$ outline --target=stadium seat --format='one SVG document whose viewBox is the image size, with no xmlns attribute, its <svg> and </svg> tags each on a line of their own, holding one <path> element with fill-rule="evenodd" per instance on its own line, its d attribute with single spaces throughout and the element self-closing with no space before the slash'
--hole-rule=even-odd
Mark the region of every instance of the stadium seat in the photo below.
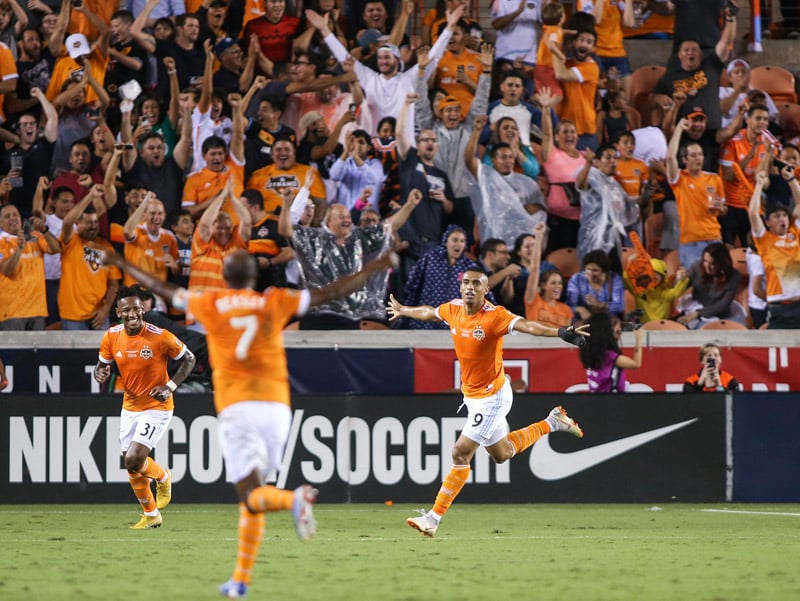
<svg viewBox="0 0 800 601">
<path fill-rule="evenodd" d="M 575 248 L 562 248 L 551 252 L 547 255 L 546 260 L 554 265 L 561 273 L 566 285 L 566 280 L 576 273 L 581 270 L 580 262 Z"/>
<path fill-rule="evenodd" d="M 753 89 L 759 89 L 768 93 L 776 104 L 787 103 L 797 103 L 798 99 L 795 87 L 795 79 L 793 74 L 789 71 L 781 67 L 775 66 L 759 66 L 751 69 L 750 84 Z"/>
<path fill-rule="evenodd" d="M 650 113 L 650 95 L 657 82 L 665 72 L 665 67 L 658 65 L 646 65 L 635 69 L 631 76 L 629 104 L 639 112 L 643 120 L 643 125 L 647 125 Z"/>
<path fill-rule="evenodd" d="M 699 328 L 701 330 L 747 330 L 748 328 L 744 325 L 738 322 L 726 320 L 714 320 L 706 323 Z"/>
<path fill-rule="evenodd" d="M 385 330 L 389 329 L 389 326 L 383 323 L 373 321 L 369 320 L 360 320 L 360 330 Z"/>
<path fill-rule="evenodd" d="M 299 321 L 294 321 L 284 326 L 284 331 L 295 330 L 299 330 Z"/>
<path fill-rule="evenodd" d="M 655 213 L 647 217 L 644 224 L 645 247 L 652 258 L 661 258 L 663 254 L 660 248 L 663 226 L 663 222 L 664 218 L 663 213 Z"/>
<path fill-rule="evenodd" d="M 654 321 L 649 321 L 642 325 L 642 329 L 647 330 L 687 330 L 688 328 L 679 322 L 671 320 L 652 320 Z"/>
<path fill-rule="evenodd" d="M 779 113 L 781 125 L 784 131 L 784 137 L 788 140 L 800 135 L 800 105 L 791 103 L 776 103 Z"/>
</svg>

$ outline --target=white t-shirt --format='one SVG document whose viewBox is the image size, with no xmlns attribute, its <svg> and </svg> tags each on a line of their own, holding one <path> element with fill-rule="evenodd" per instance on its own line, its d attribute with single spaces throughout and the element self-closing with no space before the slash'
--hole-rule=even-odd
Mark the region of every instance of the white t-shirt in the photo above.
<svg viewBox="0 0 800 601">
<path fill-rule="evenodd" d="M 513 60 L 521 56 L 526 64 L 535 65 L 538 48 L 538 31 L 541 21 L 539 6 L 542 0 L 528 0 L 526 7 L 506 28 L 496 31 L 495 57 L 504 59 Z M 494 0 L 491 9 L 491 16 L 493 20 L 515 12 L 519 6 L 519 0 Z"/>
</svg>

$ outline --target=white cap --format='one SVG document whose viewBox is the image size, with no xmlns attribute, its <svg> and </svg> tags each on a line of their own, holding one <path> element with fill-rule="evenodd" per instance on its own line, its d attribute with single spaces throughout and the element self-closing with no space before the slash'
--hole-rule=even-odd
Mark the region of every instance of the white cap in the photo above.
<svg viewBox="0 0 800 601">
<path fill-rule="evenodd" d="M 86 36 L 80 33 L 76 33 L 67 37 L 65 44 L 69 56 L 74 60 L 81 56 L 87 55 L 91 54 L 91 49 Z"/>
</svg>

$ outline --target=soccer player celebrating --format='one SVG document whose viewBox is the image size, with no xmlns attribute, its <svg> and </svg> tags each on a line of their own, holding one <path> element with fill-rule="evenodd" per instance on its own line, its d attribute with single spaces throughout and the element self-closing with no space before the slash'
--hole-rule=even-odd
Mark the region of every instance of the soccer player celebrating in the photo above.
<svg viewBox="0 0 800 601">
<path fill-rule="evenodd" d="M 512 392 L 509 380 L 503 371 L 502 352 L 503 336 L 518 331 L 537 336 L 559 336 L 568 343 L 583 346 L 589 326 L 553 328 L 523 318 L 484 300 L 488 289 L 488 278 L 482 267 L 474 265 L 464 273 L 460 288 L 462 297 L 436 307 L 426 306 L 409 307 L 401 304 L 391 295 L 387 308 L 391 321 L 403 317 L 426 321 L 444 321 L 449 327 L 453 338 L 456 355 L 461 365 L 464 402 L 468 409 L 467 423 L 452 449 L 453 464 L 442 484 L 433 507 L 426 515 L 407 519 L 407 524 L 429 537 L 434 537 L 441 519 L 463 487 L 470 474 L 470 462 L 479 446 L 484 446 L 496 464 L 502 463 L 527 449 L 543 436 L 561 430 L 582 438 L 583 433 L 577 423 L 569 417 L 563 407 L 555 407 L 545 419 L 510 433 L 506 419 L 512 405 Z"/>
<path fill-rule="evenodd" d="M 178 338 L 168 331 L 145 322 L 143 305 L 135 289 L 126 286 L 119 290 L 116 313 L 123 323 L 109 327 L 102 339 L 97 363 L 92 374 L 98 383 L 105 383 L 111 375 L 111 364 L 116 362 L 124 387 L 123 404 L 120 421 L 120 444 L 131 485 L 144 513 L 138 522 L 130 527 L 135 529 L 156 528 L 162 524 L 161 510 L 171 501 L 171 477 L 169 471 L 158 465 L 149 455 L 168 428 L 174 409 L 173 392 L 191 372 L 195 363 L 195 357 Z M 179 362 L 175 374 L 170 378 L 167 369 L 168 357 Z M 156 480 L 156 499 L 151 491 L 151 480 Z"/>
<path fill-rule="evenodd" d="M 258 274 L 255 259 L 245 251 L 236 250 L 224 258 L 223 273 L 227 288 L 222 290 L 189 291 L 164 282 L 130 264 L 117 255 L 107 256 L 106 261 L 121 268 L 155 293 L 171 299 L 173 306 L 189 311 L 206 328 L 222 451 L 229 476 L 235 484 L 240 504 L 238 556 L 232 578 L 219 588 L 223 596 L 236 599 L 246 595 L 263 533 L 265 512 L 292 510 L 298 537 L 306 541 L 316 534 L 316 525 L 312 510 L 318 491 L 305 484 L 290 492 L 264 483 L 265 474 L 280 468 L 292 418 L 287 364 L 283 342 L 283 328 L 294 315 L 302 316 L 310 306 L 320 305 L 358 290 L 372 275 L 391 266 L 389 253 L 365 264 L 361 271 L 343 276 L 324 287 L 304 290 L 296 290 L 271 287 L 261 293 L 253 290 Z"/>
</svg>

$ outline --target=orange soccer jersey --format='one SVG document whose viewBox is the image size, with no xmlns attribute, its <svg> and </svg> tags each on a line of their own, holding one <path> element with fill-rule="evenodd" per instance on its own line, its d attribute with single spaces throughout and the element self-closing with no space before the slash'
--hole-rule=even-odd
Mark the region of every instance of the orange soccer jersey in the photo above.
<svg viewBox="0 0 800 601">
<path fill-rule="evenodd" d="M 237 249 L 247 249 L 247 244 L 242 238 L 238 228 L 234 228 L 231 239 L 225 247 L 220 247 L 213 238 L 203 242 L 200 236 L 193 236 L 192 241 L 190 270 L 189 289 L 198 291 L 224 289 L 226 285 L 222 274 L 224 257 Z"/>
<path fill-rule="evenodd" d="M 621 186 L 627 195 L 636 197 L 640 196 L 644 187 L 648 183 L 649 173 L 648 165 L 639 159 L 624 159 L 620 158 L 617 162 L 617 168 L 614 177 Z"/>
<path fill-rule="evenodd" d="M 765 143 L 762 143 L 759 150 L 741 170 L 735 169 L 736 177 L 731 181 L 723 180 L 726 200 L 728 206 L 738 208 L 747 208 L 752 194 L 752 188 L 755 183 L 755 174 L 766 152 Z M 721 167 L 731 167 L 733 162 L 739 162 L 746 158 L 754 145 L 747 140 L 746 129 L 742 129 L 732 138 L 727 142 L 723 148 L 719 163 Z M 741 174 L 747 179 L 747 183 L 740 181 Z"/>
<path fill-rule="evenodd" d="M 675 196 L 679 219 L 680 229 L 679 239 L 681 244 L 687 244 L 692 242 L 721 239 L 721 229 L 718 219 L 709 210 L 708 197 L 715 194 L 724 199 L 724 192 L 721 178 L 716 174 L 703 171 L 695 177 L 690 176 L 686 170 L 679 172 L 677 181 L 670 184 Z"/>
<path fill-rule="evenodd" d="M 579 0 L 577 10 L 584 11 L 588 4 L 588 8 L 595 2 L 604 2 L 602 21 L 595 26 L 596 34 L 596 52 L 598 56 L 605 57 L 624 57 L 626 54 L 623 43 L 622 16 L 623 11 L 614 0 L 594 0 L 591 2 L 588 0 Z"/>
<path fill-rule="evenodd" d="M 171 256 L 176 262 L 179 260 L 177 242 L 175 236 L 171 231 L 161 228 L 157 237 L 152 237 L 148 232 L 145 225 L 139 224 L 136 229 L 133 240 L 126 240 L 124 249 L 125 259 L 144 270 L 154 274 L 163 281 L 167 280 L 168 270 L 165 260 L 166 256 Z M 130 286 L 135 283 L 135 279 L 125 273 L 123 285 Z"/>
<path fill-rule="evenodd" d="M 761 237 L 753 238 L 764 265 L 766 284 L 766 293 L 768 302 L 776 302 L 800 297 L 800 229 L 793 222 L 784 236 L 779 236 L 766 230 Z"/>
<path fill-rule="evenodd" d="M 314 167 L 297 163 L 290 169 L 280 169 L 274 164 L 268 165 L 253 172 L 247 182 L 247 188 L 258 190 L 264 199 L 264 210 L 268 213 L 276 213 L 283 205 L 283 197 L 280 193 L 280 189 L 289 188 L 296 194 L 304 184 L 308 172 L 313 170 L 314 176 L 310 191 L 310 196 L 316 198 L 326 198 L 326 189 L 321 177 Z"/>
<path fill-rule="evenodd" d="M 206 167 L 190 175 L 185 182 L 182 209 L 201 204 L 219 193 L 225 186 L 229 178 L 233 178 L 234 186 L 233 193 L 238 197 L 242 195 L 244 178 L 244 163 L 238 164 L 233 156 L 228 156 L 225 169 L 219 172 L 215 172 Z M 233 221 L 235 227 L 240 220 L 229 199 L 225 199 L 220 210 L 229 214 Z"/>
<path fill-rule="evenodd" d="M 43 253 L 48 252 L 47 242 L 42 234 L 35 231 L 33 240 L 29 240 L 25 245 L 22 254 L 15 270 L 7 276 L 0 273 L 0 321 L 13 318 L 45 317 L 48 315 L 45 290 L 45 277 Z M 18 238 L 0 231 L 0 264 L 10 259 L 18 246 Z"/>
<path fill-rule="evenodd" d="M 502 352 L 503 336 L 510 333 L 512 324 L 520 318 L 503 307 L 486 302 L 480 310 L 473 315 L 466 315 L 464 304 L 461 299 L 456 299 L 436 307 L 436 314 L 450 326 L 456 354 L 461 366 L 461 389 L 465 397 L 474 398 L 485 398 L 498 392 L 504 383 L 505 375 L 503 367 Z"/>
<path fill-rule="evenodd" d="M 306 309 L 308 292 L 272 287 L 261 293 L 247 289 L 230 289 L 189 294 L 187 308 L 206 329 L 217 414 L 233 403 L 245 401 L 272 401 L 290 405 L 288 368 L 283 343 L 283 329 L 291 317 Z"/>
<path fill-rule="evenodd" d="M 458 67 L 462 66 L 468 79 L 476 86 L 483 70 L 478 53 L 465 48 L 460 54 L 456 55 L 448 50 L 443 55 L 437 64 L 434 87 L 440 87 L 449 95 L 455 97 L 461 104 L 462 115 L 466 115 L 469 111 L 475 94 L 464 84 L 458 81 Z"/>
<path fill-rule="evenodd" d="M 99 357 L 101 362 L 107 364 L 116 363 L 124 386 L 123 409 L 131 411 L 143 411 L 152 409 L 170 411 L 175 407 L 172 395 L 165 401 L 159 401 L 150 396 L 150 391 L 153 387 L 166 384 L 169 380 L 167 369 L 167 358 L 178 359 L 185 354 L 185 345 L 178 338 L 168 331 L 145 322 L 143 330 L 135 336 L 128 336 L 122 324 L 112 326 L 106 331 L 101 342 Z"/>
<path fill-rule="evenodd" d="M 580 80 L 574 82 L 566 81 L 561 82 L 564 94 L 564 99 L 557 109 L 559 119 L 572 121 L 575 125 L 578 134 L 595 134 L 597 129 L 597 115 L 595 109 L 595 97 L 600 74 L 599 65 L 590 57 L 582 61 L 568 60 L 566 64 L 567 68 L 577 71 Z"/>
<path fill-rule="evenodd" d="M 76 321 L 90 319 L 102 304 L 109 286 L 109 280 L 118 280 L 122 278 L 120 270 L 115 266 L 102 265 L 100 261 L 100 252 L 113 253 L 114 249 L 108 241 L 98 237 L 91 241 L 82 238 L 77 234 L 73 234 L 69 241 L 64 244 L 62 231 L 62 275 L 58 293 L 58 301 L 59 311 L 62 318 Z"/>
</svg>

